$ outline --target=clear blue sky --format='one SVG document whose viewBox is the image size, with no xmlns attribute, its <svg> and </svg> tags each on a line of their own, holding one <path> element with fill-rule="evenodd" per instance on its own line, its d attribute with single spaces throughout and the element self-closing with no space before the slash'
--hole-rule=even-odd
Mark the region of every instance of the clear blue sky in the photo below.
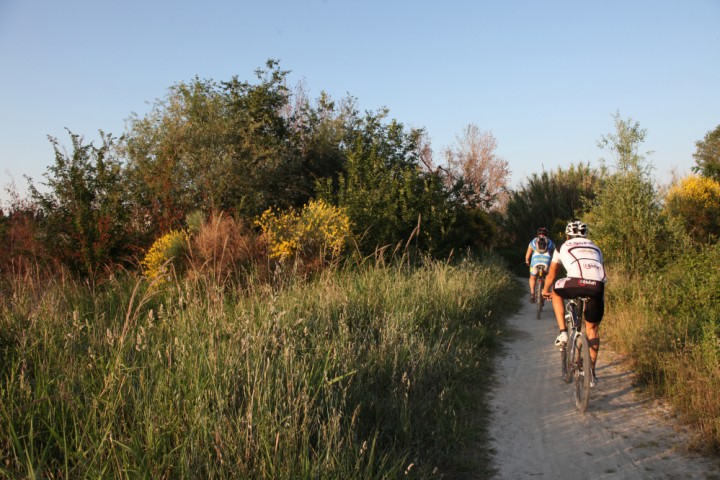
<svg viewBox="0 0 720 480">
<path fill-rule="evenodd" d="M 584 161 L 596 165 L 610 154 L 597 148 L 597 139 L 614 131 L 612 114 L 638 121 L 648 132 L 643 151 L 651 150 L 657 180 L 668 182 L 672 168 L 685 175 L 694 164 L 695 143 L 720 123 L 720 0 L 605 0 L 601 1 L 507 0 L 428 1 L 418 0 L 256 0 L 252 1 L 122 0 L 0 0 L 0 185 L 7 185 L 13 179 L 22 192 L 29 174 L 38 184 L 54 157 L 48 134 L 69 147 L 68 129 L 98 144 L 98 129 L 120 136 L 131 113 L 142 115 L 176 83 L 197 77 L 219 81 L 237 77 L 254 82 L 254 71 L 271 58 L 280 60 L 281 69 L 291 70 L 290 87 L 303 80 L 313 100 L 324 90 L 337 99 L 352 94 L 364 111 L 388 107 L 391 116 L 409 126 L 426 128 L 437 156 L 471 123 L 496 136 L 499 154 L 509 162 L 514 187 L 531 174 Z"/>
</svg>

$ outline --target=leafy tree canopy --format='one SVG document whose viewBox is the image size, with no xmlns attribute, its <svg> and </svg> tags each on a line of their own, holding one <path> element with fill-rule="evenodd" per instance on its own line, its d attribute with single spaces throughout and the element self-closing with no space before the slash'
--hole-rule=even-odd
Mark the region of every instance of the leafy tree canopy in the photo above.
<svg viewBox="0 0 720 480">
<path fill-rule="evenodd" d="M 629 118 L 624 119 L 617 113 L 614 117 L 616 131 L 601 138 L 597 145 L 608 150 L 614 155 L 615 163 L 613 171 L 606 170 L 601 186 L 588 214 L 584 219 L 588 224 L 592 237 L 603 250 L 606 259 L 625 269 L 628 274 L 638 274 L 661 266 L 666 259 L 667 253 L 672 251 L 672 239 L 665 224 L 659 197 L 650 176 L 651 166 L 645 162 L 645 155 L 640 152 L 640 147 L 646 138 L 646 130 L 641 128 L 639 123 Z"/>
<path fill-rule="evenodd" d="M 696 151 L 693 155 L 696 161 L 696 166 L 692 168 L 694 172 L 715 180 L 720 181 L 720 124 L 714 130 L 707 133 L 701 141 L 696 142 Z"/>
<path fill-rule="evenodd" d="M 125 188 L 122 172 L 122 164 L 117 154 L 115 138 L 100 131 L 102 145 L 97 147 L 91 143 L 85 145 L 82 137 L 71 132 L 72 152 L 68 153 L 61 148 L 57 139 L 49 137 L 55 151 L 55 162 L 45 173 L 47 193 L 39 191 L 29 178 L 31 195 L 37 204 L 42 215 L 41 225 L 46 246 L 55 258 L 59 259 L 73 270 L 84 275 L 95 276 L 104 266 L 127 260 L 131 224 L 128 204 L 125 200 Z"/>
<path fill-rule="evenodd" d="M 553 238 L 558 241 L 564 232 L 564 227 L 568 221 L 580 215 L 593 199 L 599 184 L 600 172 L 586 164 L 581 163 L 576 166 L 572 165 L 567 169 L 559 168 L 555 171 L 532 175 L 518 190 L 512 192 L 506 206 L 502 222 L 508 238 L 508 243 L 524 250 L 529 240 L 535 236 L 538 228 L 543 226 L 549 229 Z"/>
<path fill-rule="evenodd" d="M 180 83 L 171 88 L 167 98 L 156 103 L 154 109 L 143 118 L 135 117 L 131 119 L 127 143 L 133 197 L 160 230 L 177 227 L 187 212 L 195 210 L 212 211 L 227 210 L 254 216 L 270 205 L 292 204 L 308 193 L 295 190 L 301 166 L 299 153 L 293 142 L 289 119 L 283 115 L 283 109 L 289 102 L 289 91 L 285 85 L 286 71 L 280 70 L 276 61 L 268 61 L 266 70 L 257 70 L 258 85 L 242 81 L 235 77 L 225 83 L 196 79 L 188 84 Z"/>
</svg>

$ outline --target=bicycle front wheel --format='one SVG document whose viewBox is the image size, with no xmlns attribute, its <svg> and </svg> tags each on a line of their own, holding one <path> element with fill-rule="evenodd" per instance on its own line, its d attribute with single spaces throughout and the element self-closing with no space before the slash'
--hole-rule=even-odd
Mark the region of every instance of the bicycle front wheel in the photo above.
<svg viewBox="0 0 720 480">
<path fill-rule="evenodd" d="M 584 334 L 581 334 L 576 337 L 573 347 L 574 351 L 574 370 L 573 374 L 575 387 L 575 402 L 577 407 L 581 413 L 585 412 L 589 403 L 591 378 L 592 372 L 588 340 Z"/>
<path fill-rule="evenodd" d="M 565 383 L 571 383 L 573 380 L 573 364 L 574 366 L 573 358 L 574 350 L 569 342 L 561 351 L 562 378 Z M 570 339 L 572 339 L 572 335 L 570 335 Z"/>
<path fill-rule="evenodd" d="M 570 356 L 568 352 L 572 351 L 571 350 L 568 345 L 562 348 L 560 353 L 561 357 L 561 366 L 562 378 L 565 383 L 569 383 L 572 379 L 571 370 L 568 360 Z"/>
</svg>

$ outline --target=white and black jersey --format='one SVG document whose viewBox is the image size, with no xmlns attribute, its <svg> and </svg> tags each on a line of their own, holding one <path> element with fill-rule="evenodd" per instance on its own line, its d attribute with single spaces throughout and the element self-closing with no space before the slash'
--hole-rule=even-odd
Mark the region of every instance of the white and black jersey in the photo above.
<svg viewBox="0 0 720 480">
<path fill-rule="evenodd" d="M 569 239 L 559 248 L 554 253 L 552 260 L 555 263 L 561 263 L 565 269 L 569 278 L 574 278 L 588 280 L 605 282 L 607 281 L 602 253 L 598 247 L 590 239 L 579 237 Z"/>
</svg>

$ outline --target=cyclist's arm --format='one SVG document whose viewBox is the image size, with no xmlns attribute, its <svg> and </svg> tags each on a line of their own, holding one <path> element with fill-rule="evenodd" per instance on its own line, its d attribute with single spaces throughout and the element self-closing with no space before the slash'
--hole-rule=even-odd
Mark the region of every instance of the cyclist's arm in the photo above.
<svg viewBox="0 0 720 480">
<path fill-rule="evenodd" d="M 525 262 L 528 266 L 530 263 L 530 261 L 533 250 L 531 246 L 528 246 L 525 257 Z"/>
<path fill-rule="evenodd" d="M 543 289 L 542 294 L 543 296 L 548 297 L 550 296 L 550 290 L 558 274 L 559 267 L 561 262 L 551 262 L 550 266 Z"/>
</svg>

